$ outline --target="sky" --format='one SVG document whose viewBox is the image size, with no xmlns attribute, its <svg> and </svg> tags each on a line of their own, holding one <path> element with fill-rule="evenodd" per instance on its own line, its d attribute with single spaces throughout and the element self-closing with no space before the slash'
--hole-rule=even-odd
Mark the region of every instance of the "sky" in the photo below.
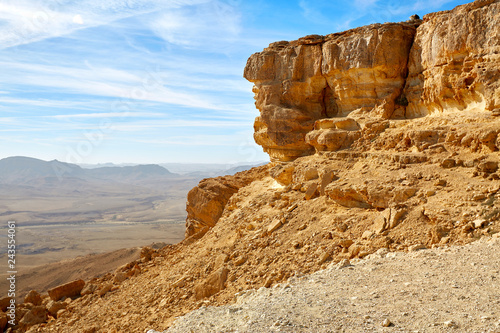
<svg viewBox="0 0 500 333">
<path fill-rule="evenodd" d="M 469 1 L 431 0 L 400 1 L 390 0 L 313 1 L 309 0 L 253 1 L 233 0 L 0 0 L 0 158 L 11 156 L 25 156 L 71 163 L 249 163 L 268 160 L 268 156 L 253 142 L 253 120 L 259 114 L 254 105 L 252 85 L 241 76 L 249 55 L 260 51 L 274 41 L 295 39 L 310 34 L 329 34 L 372 23 L 397 22 L 407 20 L 411 15 L 451 9 Z"/>
</svg>

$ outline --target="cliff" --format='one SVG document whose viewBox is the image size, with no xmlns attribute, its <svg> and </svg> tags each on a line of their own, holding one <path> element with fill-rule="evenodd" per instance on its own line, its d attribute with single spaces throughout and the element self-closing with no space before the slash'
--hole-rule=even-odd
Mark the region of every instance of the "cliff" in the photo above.
<svg viewBox="0 0 500 333">
<path fill-rule="evenodd" d="M 500 1 L 482 0 L 406 22 L 376 24 L 326 36 L 308 36 L 295 41 L 274 43 L 249 59 L 243 75 L 253 83 L 259 116 L 255 121 L 255 139 L 272 158 L 269 165 L 227 177 L 204 180 L 188 194 L 186 236 L 183 242 L 156 250 L 144 248 L 141 260 L 125 265 L 114 273 L 87 282 L 79 297 L 62 304 L 64 311 L 49 314 L 29 332 L 74 332 L 75 326 L 86 332 L 110 332 L 162 330 L 173 325 L 175 318 L 203 306 L 230 303 L 245 290 L 265 288 L 327 268 L 332 264 L 371 258 L 376 260 L 390 252 L 413 252 L 423 248 L 445 248 L 452 245 L 467 244 L 480 238 L 497 238 L 500 233 L 500 176 L 498 170 L 500 159 L 500 69 Z M 477 322 L 452 314 L 465 312 L 465 306 L 480 301 L 470 292 L 466 302 L 458 302 L 452 294 L 443 294 L 443 302 L 453 302 L 456 307 L 451 314 L 446 307 L 435 308 L 434 317 L 450 317 L 462 331 L 495 331 L 494 320 Z M 47 296 L 43 296 L 42 306 L 22 305 L 18 318 L 32 318 L 50 304 Z M 405 326 L 403 319 L 398 329 L 426 331 L 433 324 L 424 321 L 418 326 Z M 383 299 L 392 311 L 398 311 L 394 299 Z M 346 318 L 346 308 L 343 301 L 338 304 L 339 313 Z M 428 276 L 440 282 L 449 281 L 450 276 Z M 376 307 L 370 306 L 370 315 L 383 316 Z M 460 263 L 452 269 L 463 273 Z M 368 305 L 372 294 L 365 294 Z"/>
<path fill-rule="evenodd" d="M 255 121 L 255 141 L 263 147 L 273 161 L 289 161 L 301 156 L 311 155 L 316 151 L 335 151 L 351 147 L 355 142 L 368 137 L 371 141 L 385 119 L 412 119 L 457 110 L 466 114 L 468 110 L 477 109 L 491 111 L 500 108 L 498 19 L 500 4 L 490 0 L 471 3 L 447 12 L 429 14 L 423 18 L 401 23 L 376 24 L 326 36 L 308 36 L 292 42 L 277 42 L 249 58 L 244 73 L 245 78 L 254 83 L 255 103 L 260 112 Z"/>
</svg>

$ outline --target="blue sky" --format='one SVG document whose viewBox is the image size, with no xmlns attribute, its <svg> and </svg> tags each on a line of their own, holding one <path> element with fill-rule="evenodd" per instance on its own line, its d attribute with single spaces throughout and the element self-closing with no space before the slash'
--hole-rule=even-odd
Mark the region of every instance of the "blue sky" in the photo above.
<svg viewBox="0 0 500 333">
<path fill-rule="evenodd" d="M 328 34 L 371 23 L 396 22 L 408 19 L 410 15 L 449 9 L 468 1 L 429 0 L 401 1 L 370 0 L 328 1 L 155 0 L 1 0 L 0 5 L 0 136 L 2 143 L 0 158 L 18 155 L 76 163 L 166 163 L 170 162 L 227 163 L 262 161 L 268 158 L 253 141 L 253 120 L 258 114 L 253 103 L 252 84 L 243 79 L 242 74 L 247 58 L 275 41 L 296 39 L 309 34 Z"/>
</svg>

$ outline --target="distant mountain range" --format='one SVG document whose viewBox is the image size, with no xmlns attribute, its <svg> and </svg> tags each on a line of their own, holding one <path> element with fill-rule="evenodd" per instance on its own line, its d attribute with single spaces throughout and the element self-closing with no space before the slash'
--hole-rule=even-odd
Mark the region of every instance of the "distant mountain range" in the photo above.
<svg viewBox="0 0 500 333">
<path fill-rule="evenodd" d="M 55 160 L 49 161 L 45 161 L 28 157 L 17 156 L 5 158 L 0 160 L 0 184 L 14 184 L 18 185 L 25 184 L 29 184 L 35 180 L 40 179 L 61 181 L 70 178 L 79 178 L 85 180 L 110 180 L 127 183 L 134 182 L 138 180 L 145 180 L 149 178 L 174 178 L 180 176 L 172 173 L 162 166 L 152 164 L 148 165 L 102 167 L 91 169 L 86 169 L 74 164 L 66 163 Z"/>
<path fill-rule="evenodd" d="M 35 185 L 45 183 L 80 180 L 93 182 L 97 180 L 114 181 L 121 183 L 133 184 L 146 183 L 153 181 L 184 178 L 201 178 L 229 175 L 268 163 L 264 162 L 253 164 L 187 164 L 179 163 L 136 165 L 115 165 L 110 163 L 95 165 L 83 165 L 84 167 L 74 164 L 67 163 L 56 160 L 46 161 L 34 158 L 19 156 L 5 158 L 0 160 L 0 184 L 25 185 Z M 175 172 L 168 171 L 171 167 Z"/>
</svg>

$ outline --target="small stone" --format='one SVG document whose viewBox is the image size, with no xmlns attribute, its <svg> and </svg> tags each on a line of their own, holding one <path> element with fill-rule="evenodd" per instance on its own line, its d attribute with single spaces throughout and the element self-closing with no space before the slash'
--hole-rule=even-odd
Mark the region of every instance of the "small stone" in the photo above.
<svg viewBox="0 0 500 333">
<path fill-rule="evenodd" d="M 280 227 L 281 227 L 283 223 L 282 224 L 282 219 L 278 218 L 275 218 L 272 223 L 268 226 L 267 231 L 268 234 L 270 234 L 276 230 Z"/>
<path fill-rule="evenodd" d="M 242 256 L 240 257 L 233 261 L 233 262 L 235 266 L 239 266 L 243 264 L 247 261 L 247 257 L 246 256 Z"/>
<path fill-rule="evenodd" d="M 46 308 L 50 315 L 51 315 L 56 318 L 57 318 L 57 314 L 60 310 L 65 309 L 67 305 L 65 302 L 57 301 L 51 301 L 47 304 Z"/>
<path fill-rule="evenodd" d="M 477 201 L 481 201 L 485 199 L 486 199 L 486 195 L 482 193 L 477 193 L 479 194 L 474 194 L 472 198 L 472 200 Z"/>
<path fill-rule="evenodd" d="M 341 241 L 340 239 L 339 245 L 344 248 L 349 248 L 354 242 L 350 239 L 342 239 Z"/>
<path fill-rule="evenodd" d="M 308 223 L 304 223 L 298 227 L 297 230 L 300 231 L 306 229 L 308 225 L 306 224 Z"/>
<path fill-rule="evenodd" d="M 148 246 L 146 246 L 141 249 L 140 258 L 141 258 L 143 262 L 147 262 L 151 260 L 153 255 L 156 251 L 152 248 Z"/>
<path fill-rule="evenodd" d="M 445 327 L 454 328 L 458 328 L 458 325 L 452 320 L 448 320 L 450 321 L 447 321 L 443 323 Z"/>
<path fill-rule="evenodd" d="M 29 326 L 38 324 L 43 323 L 47 321 L 47 311 L 45 307 L 43 306 L 34 306 L 33 308 L 26 313 L 20 321 L 19 323 L 23 326 Z"/>
<path fill-rule="evenodd" d="M 412 252 L 424 249 L 426 249 L 426 246 L 422 244 L 417 244 L 413 245 L 409 247 L 408 246 L 408 251 Z"/>
<path fill-rule="evenodd" d="M 299 206 L 297 205 L 299 204 L 295 203 L 294 204 L 290 206 L 287 210 L 287 212 L 291 212 Z"/>
<path fill-rule="evenodd" d="M 446 159 L 445 159 L 441 162 L 441 166 L 444 168 L 452 168 L 456 166 L 456 161 L 454 159 L 448 158 Z"/>
<path fill-rule="evenodd" d="M 335 226 L 336 230 L 340 232 L 345 232 L 348 228 L 347 224 L 342 222 L 341 223 L 337 223 Z"/>
<path fill-rule="evenodd" d="M 447 185 L 447 181 L 443 179 L 440 179 L 435 182 L 435 186 L 439 186 L 443 187 Z"/>
<path fill-rule="evenodd" d="M 97 286 L 96 285 L 91 283 L 87 283 L 83 289 L 82 288 L 81 295 L 83 296 L 88 294 L 92 294 L 97 288 Z"/>
<path fill-rule="evenodd" d="M 112 283 L 108 283 L 106 284 L 98 291 L 98 295 L 101 296 L 105 295 L 106 293 L 110 291 L 113 286 L 113 284 Z"/>
<path fill-rule="evenodd" d="M 196 300 L 200 300 L 204 298 L 209 297 L 224 289 L 225 287 L 225 283 L 229 274 L 229 269 L 223 267 L 209 275 L 206 280 L 196 285 L 194 289 L 195 295 Z"/>
<path fill-rule="evenodd" d="M 272 284 L 274 280 L 272 279 L 274 278 L 268 278 L 265 282 L 264 286 L 267 288 L 269 288 Z"/>
<path fill-rule="evenodd" d="M 40 295 L 37 291 L 33 290 L 31 290 L 26 296 L 24 299 L 24 303 L 31 303 L 36 306 L 41 304 L 42 303 L 42 299 Z"/>
<path fill-rule="evenodd" d="M 114 277 L 113 282 L 113 283 L 118 284 L 119 284 L 125 280 L 126 278 L 125 274 L 122 272 L 117 272 Z"/>
<path fill-rule="evenodd" d="M 389 249 L 387 248 L 380 248 L 380 249 L 376 251 L 376 254 L 383 258 L 384 257 L 389 253 Z"/>
<path fill-rule="evenodd" d="M 433 196 L 437 193 L 436 192 L 435 190 L 427 190 L 425 193 L 426 196 L 429 197 Z"/>
<path fill-rule="evenodd" d="M 390 320 L 386 318 L 382 323 L 382 326 L 385 327 L 391 327 L 389 326 L 393 325 L 391 321 Z"/>
<path fill-rule="evenodd" d="M 316 179 L 319 177 L 318 170 L 315 168 L 308 168 L 304 173 L 304 180 L 307 181 Z"/>
<path fill-rule="evenodd" d="M 477 167 L 478 171 L 488 173 L 493 173 L 497 171 L 498 169 L 498 162 L 494 161 L 487 161 L 479 163 Z"/>
<path fill-rule="evenodd" d="M 391 209 L 389 208 L 376 217 L 373 225 L 373 229 L 375 233 L 379 234 L 386 230 L 390 216 Z"/>
<path fill-rule="evenodd" d="M 320 257 L 318 262 L 320 265 L 327 261 L 329 258 L 330 260 L 330 253 L 328 252 L 324 252 Z"/>
<path fill-rule="evenodd" d="M 347 267 L 352 266 L 349 260 L 348 259 L 344 259 L 342 260 L 338 263 L 336 265 L 336 269 L 341 269 Z"/>
<path fill-rule="evenodd" d="M 483 219 L 477 219 L 473 221 L 474 228 L 481 228 L 485 225 L 487 221 Z"/>
<path fill-rule="evenodd" d="M 325 188 L 333 181 L 337 179 L 337 178 L 332 170 L 327 170 L 329 171 L 324 172 L 322 176 L 321 177 L 320 191 L 320 195 L 325 195 Z"/>
<path fill-rule="evenodd" d="M 375 233 L 371 232 L 373 231 L 367 230 L 365 231 L 364 231 L 362 235 L 362 239 L 370 239 L 373 235 Z"/>
<path fill-rule="evenodd" d="M 317 183 L 313 183 L 309 185 L 308 186 L 304 196 L 305 200 L 308 200 L 313 199 L 317 192 L 318 185 Z"/>
<path fill-rule="evenodd" d="M 187 278 L 185 277 L 181 277 L 181 278 L 174 282 L 173 287 L 176 288 L 181 288 L 185 286 L 186 284 L 186 282 Z"/>
</svg>

